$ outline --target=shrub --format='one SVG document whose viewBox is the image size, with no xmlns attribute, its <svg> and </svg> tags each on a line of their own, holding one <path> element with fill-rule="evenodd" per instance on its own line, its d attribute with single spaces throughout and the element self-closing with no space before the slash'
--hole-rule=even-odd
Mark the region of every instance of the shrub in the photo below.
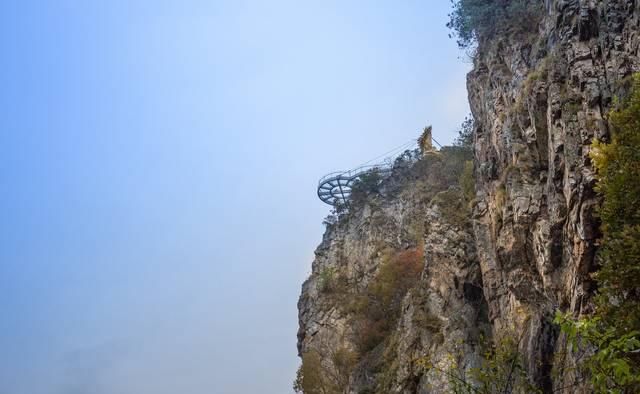
<svg viewBox="0 0 640 394">
<path fill-rule="evenodd" d="M 335 369 L 334 378 L 340 391 L 343 392 L 348 386 L 350 376 L 357 363 L 359 358 L 357 353 L 347 348 L 341 347 L 336 350 L 331 356 L 332 363 Z"/>
<path fill-rule="evenodd" d="M 438 192 L 443 191 L 459 185 L 460 178 L 464 171 L 467 162 L 473 160 L 473 150 L 459 146 L 445 146 L 439 151 L 438 162 L 433 164 L 428 170 L 433 173 L 433 178 L 437 178 L 434 183 L 439 186 L 438 189 L 432 188 L 433 196 Z"/>
<path fill-rule="evenodd" d="M 594 316 L 575 320 L 565 314 L 557 313 L 555 323 L 560 325 L 562 331 L 566 334 L 571 349 L 577 353 L 586 346 L 597 349 L 593 354 L 583 359 L 579 359 L 579 367 L 587 371 L 590 377 L 593 388 L 597 393 L 612 393 L 619 394 L 640 392 L 640 374 L 638 368 L 638 358 L 633 356 L 640 348 L 640 331 L 636 330 L 621 334 L 616 326 L 610 322 L 603 321 L 599 316 Z"/>
<path fill-rule="evenodd" d="M 463 196 L 468 206 L 475 197 L 475 187 L 474 170 L 474 166 L 473 161 L 466 161 L 461 176 L 460 174 L 459 184 L 462 191 Z"/>
<path fill-rule="evenodd" d="M 363 204 L 366 199 L 372 194 L 378 193 L 380 184 L 382 181 L 382 177 L 378 170 L 372 169 L 359 177 L 354 183 L 352 187 L 350 200 L 352 204 L 359 205 Z"/>
<path fill-rule="evenodd" d="M 359 352 L 364 353 L 370 351 L 385 340 L 399 317 L 402 300 L 407 293 L 418 282 L 424 266 L 424 249 L 422 245 L 414 248 L 401 251 L 388 251 L 375 278 L 371 280 L 363 294 L 356 297 L 352 309 L 354 313 L 355 325 L 358 331 L 356 341 Z"/>
<path fill-rule="evenodd" d="M 528 394 L 541 393 L 542 391 L 530 383 L 524 365 L 523 357 L 519 350 L 519 343 L 513 335 L 505 335 L 493 343 L 482 343 L 483 353 L 480 365 L 467 371 L 460 369 L 456 361 L 457 356 L 462 355 L 449 354 L 449 367 L 445 369 L 433 364 L 427 356 L 416 361 L 425 370 L 433 370 L 437 373 L 445 376 L 449 382 L 451 392 L 457 394 L 472 394 L 517 393 Z"/>
<path fill-rule="evenodd" d="M 335 290 L 335 286 L 336 274 L 335 269 L 328 267 L 322 270 L 319 275 L 317 286 L 317 290 L 320 292 L 331 292 Z"/>
<path fill-rule="evenodd" d="M 482 365 L 479 368 L 471 370 L 471 374 L 474 380 L 479 383 L 477 389 L 471 392 L 475 393 L 525 393 L 530 394 L 542 392 L 529 382 L 524 365 L 523 355 L 519 352 L 519 343 L 513 335 L 506 335 L 498 340 L 495 344 L 486 348 L 483 357 Z M 458 384 L 456 393 L 467 393 L 467 386 Z"/>
<path fill-rule="evenodd" d="M 432 200 L 433 204 L 437 205 L 444 219 L 453 224 L 461 228 L 463 228 L 471 224 L 470 217 L 470 212 L 469 201 L 465 199 L 460 189 L 456 188 L 451 188 L 451 189 L 438 193 Z"/>
<path fill-rule="evenodd" d="M 468 115 L 460 126 L 460 130 L 458 131 L 458 135 L 453 144 L 452 145 L 466 148 L 471 149 L 473 148 L 474 138 L 474 134 L 475 122 L 472 115 Z"/>
<path fill-rule="evenodd" d="M 302 363 L 297 372 L 293 386 L 295 393 L 312 394 L 338 394 L 336 387 L 329 382 L 326 374 L 325 373 L 320 354 L 314 350 L 302 354 Z"/>
<path fill-rule="evenodd" d="M 321 354 L 313 349 L 307 352 L 302 355 L 302 363 L 297 372 L 293 387 L 295 392 L 306 394 L 336 394 L 343 393 L 348 385 L 350 376 L 358 360 L 357 354 L 351 350 L 346 348 L 339 348 L 330 354 L 331 365 L 323 364 Z"/>
<path fill-rule="evenodd" d="M 317 282 L 316 284 L 318 292 L 325 294 L 334 302 L 341 302 L 340 298 L 349 292 L 348 285 L 348 279 L 345 272 L 333 267 L 325 267 L 319 272 Z"/>
</svg>

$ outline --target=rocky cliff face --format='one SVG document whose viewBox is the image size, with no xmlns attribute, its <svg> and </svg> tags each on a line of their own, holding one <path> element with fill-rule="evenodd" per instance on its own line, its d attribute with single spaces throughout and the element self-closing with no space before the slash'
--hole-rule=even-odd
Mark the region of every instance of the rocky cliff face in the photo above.
<svg viewBox="0 0 640 394">
<path fill-rule="evenodd" d="M 580 376 L 574 376 L 572 356 L 564 351 L 566 344 L 551 321 L 555 310 L 588 313 L 593 289 L 589 274 L 593 269 L 599 227 L 593 212 L 599 201 L 594 191 L 594 175 L 588 155 L 592 138 L 608 139 L 607 115 L 615 96 L 624 95 L 631 74 L 640 70 L 639 4 L 631 0 L 588 1 L 584 0 L 546 0 L 538 33 L 505 35 L 480 45 L 468 81 L 469 100 L 476 123 L 474 147 L 475 198 L 469 211 L 458 183 L 465 157 L 448 152 L 407 162 L 373 190 L 366 193 L 336 223 L 330 224 L 315 257 L 312 276 L 305 282 L 300 302 L 299 354 L 317 354 L 324 393 L 438 393 L 452 390 L 450 371 L 466 371 L 482 363 L 482 339 L 514 335 L 528 376 L 543 392 L 588 392 Z M 366 347 L 360 341 L 376 318 L 361 318 L 364 309 L 349 305 L 349 300 L 374 297 L 371 289 L 379 285 L 381 268 L 403 252 L 418 250 L 421 262 L 419 275 L 402 289 L 401 301 L 388 310 L 390 324 Z"/>
<path fill-rule="evenodd" d="M 458 185 L 466 159 L 471 159 L 471 150 L 460 148 L 447 148 L 419 159 L 416 154 L 398 160 L 391 175 L 356 193 L 347 213 L 328 225 L 323 241 L 316 251 L 312 275 L 304 284 L 299 304 L 300 321 L 299 350 L 301 355 L 318 354 L 321 362 L 314 365 L 326 379 L 321 376 L 313 379 L 324 389 L 316 392 L 374 393 L 399 392 L 413 393 L 423 387 L 444 389 L 447 385 L 446 376 L 435 372 L 427 373 L 424 363 L 433 363 L 444 369 L 448 369 L 454 351 L 462 356 L 454 361 L 469 366 L 476 364 L 478 357 L 473 347 L 488 322 L 482 289 L 480 266 L 477 258 L 470 214 Z M 352 363 L 344 372 L 344 361 L 345 355 L 353 355 Z M 412 267 L 394 272 L 389 266 Z"/>
<path fill-rule="evenodd" d="M 528 369 L 539 385 L 547 390 L 573 384 L 578 378 L 562 372 L 571 366 L 571 361 L 552 358 L 563 344 L 550 321 L 555 309 L 586 312 L 590 306 L 589 298 L 593 290 L 588 274 L 593 271 L 598 225 L 593 213 L 599 201 L 593 190 L 594 176 L 589 157 L 590 144 L 594 137 L 605 139 L 609 136 L 605 118 L 615 96 L 624 95 L 625 79 L 638 70 L 638 4 L 633 1 L 564 1 L 545 2 L 546 15 L 538 35 L 529 38 L 509 37 L 486 45 L 478 55 L 473 72 L 468 75 L 469 100 L 477 123 L 475 148 L 477 175 L 477 202 L 474 212 L 474 232 L 493 332 L 510 329 L 522 334 L 521 348 Z"/>
</svg>

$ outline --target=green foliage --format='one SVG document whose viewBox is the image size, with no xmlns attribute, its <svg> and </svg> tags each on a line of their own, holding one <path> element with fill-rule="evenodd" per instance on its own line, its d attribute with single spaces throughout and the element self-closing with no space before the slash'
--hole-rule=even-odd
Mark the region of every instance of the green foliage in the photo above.
<svg viewBox="0 0 640 394">
<path fill-rule="evenodd" d="M 539 61 L 535 69 L 528 74 L 523 84 L 523 90 L 530 93 L 533 87 L 536 82 L 546 80 L 548 77 L 552 62 L 553 62 L 554 58 L 552 54 L 549 54 Z"/>
<path fill-rule="evenodd" d="M 598 182 L 596 189 L 603 197 L 603 202 L 598 212 L 601 220 L 602 239 L 598 258 L 601 265 L 595 276 L 599 286 L 595 313 L 591 316 L 573 321 L 568 316 L 558 315 L 556 321 L 575 347 L 593 348 L 593 354 L 585 359 L 581 365 L 589 372 L 595 391 L 605 393 L 640 393 L 640 268 L 640 77 L 635 76 L 631 96 L 616 110 L 610 114 L 612 138 L 610 143 L 593 141 L 591 156 L 596 169 Z"/>
<path fill-rule="evenodd" d="M 332 384 L 328 380 L 328 378 L 324 371 L 320 354 L 316 350 L 312 350 L 302 355 L 302 363 L 297 372 L 293 387 L 297 393 L 310 394 L 338 394 L 338 392 Z"/>
<path fill-rule="evenodd" d="M 519 344 L 513 335 L 506 335 L 494 343 L 489 344 L 483 343 L 483 358 L 480 366 L 466 371 L 460 370 L 454 355 L 450 355 L 449 368 L 444 370 L 430 362 L 429 358 L 418 359 L 418 364 L 427 370 L 433 370 L 447 377 L 452 393 L 459 394 L 492 394 L 497 393 L 514 394 L 529 394 L 539 393 L 543 392 L 530 382 L 524 367 L 523 356 L 518 350 Z"/>
<path fill-rule="evenodd" d="M 380 189 L 384 184 L 385 198 L 392 198 L 410 189 L 417 194 L 424 196 L 423 203 L 427 203 L 439 192 L 453 186 L 457 186 L 460 177 L 465 167 L 465 162 L 473 159 L 473 150 L 466 146 L 444 146 L 438 151 L 428 155 L 422 155 L 419 150 L 407 150 L 396 158 L 393 164 L 393 176 L 384 176 L 378 171 L 372 170 L 360 177 L 353 185 L 348 205 L 334 206 L 334 215 L 337 220 L 326 221 L 326 225 L 332 225 L 356 212 L 366 204 L 375 209 L 376 205 L 379 201 Z"/>
<path fill-rule="evenodd" d="M 331 362 L 331 366 L 323 364 L 321 355 L 315 350 L 311 350 L 303 354 L 302 359 L 302 363 L 297 372 L 293 387 L 295 392 L 306 394 L 342 394 L 348 385 L 350 375 L 358 361 L 358 355 L 349 349 L 345 348 L 339 348 L 329 355 Z"/>
<path fill-rule="evenodd" d="M 398 336 L 392 336 L 385 342 L 385 346 L 383 354 L 375 368 L 376 379 L 375 386 L 371 388 L 371 394 L 388 394 L 395 382 L 398 375 L 398 371 L 400 367 L 399 361 L 397 357 L 398 353 Z"/>
<path fill-rule="evenodd" d="M 543 81 L 547 79 L 549 74 L 550 65 L 552 61 L 552 55 L 548 55 L 538 63 L 535 68 L 528 74 L 523 83 L 520 93 L 516 98 L 516 102 L 511 111 L 514 114 L 523 114 L 527 115 L 527 110 L 526 99 L 532 96 L 533 89 L 535 88 L 538 81 Z"/>
<path fill-rule="evenodd" d="M 359 358 L 357 353 L 347 348 L 339 348 L 330 356 L 335 369 L 334 374 L 334 379 L 340 391 L 343 392 L 348 386 L 350 376 L 357 363 Z"/>
<path fill-rule="evenodd" d="M 316 287 L 318 291 L 330 297 L 335 302 L 340 302 L 343 296 L 348 293 L 348 280 L 346 277 L 344 272 L 334 267 L 325 267 L 319 272 Z"/>
<path fill-rule="evenodd" d="M 379 193 L 379 187 L 382 181 L 382 178 L 379 172 L 374 169 L 372 169 L 359 177 L 354 183 L 352 188 L 350 200 L 352 204 L 361 205 L 371 194 Z"/>
<path fill-rule="evenodd" d="M 555 323 L 560 325 L 562 331 L 567 335 L 567 339 L 573 350 L 579 350 L 585 343 L 596 349 L 593 354 L 580 361 L 581 367 L 588 371 L 594 391 L 598 393 L 604 393 L 619 394 L 640 392 L 640 372 L 637 355 L 640 350 L 640 331 L 636 330 L 621 334 L 616 326 L 602 320 L 598 316 L 574 320 L 569 316 L 558 312 L 555 319 Z"/>
<path fill-rule="evenodd" d="M 328 267 L 322 270 L 319 275 L 317 286 L 318 291 L 323 292 L 331 292 L 335 290 L 336 286 L 336 274 L 335 269 Z"/>
<path fill-rule="evenodd" d="M 475 196 L 475 187 L 474 170 L 474 166 L 473 161 L 470 160 L 465 162 L 463 170 L 459 180 L 459 184 L 465 201 L 468 205 L 474 200 Z"/>
<path fill-rule="evenodd" d="M 378 171 L 372 170 L 360 176 L 358 180 L 355 183 L 354 188 L 369 192 L 376 192 L 381 181 L 381 177 Z"/>
<path fill-rule="evenodd" d="M 493 345 L 488 347 L 484 352 L 482 364 L 479 368 L 471 369 L 471 379 L 478 383 L 471 390 L 468 384 L 462 384 L 454 385 L 456 393 L 480 393 L 484 394 L 495 393 L 539 393 L 541 391 L 529 382 L 526 371 L 524 367 L 522 354 L 518 350 L 518 343 L 513 336 L 505 336 L 499 340 Z"/>
<path fill-rule="evenodd" d="M 633 88 L 634 82 L 636 75 L 632 74 L 620 79 L 615 81 L 613 85 L 613 90 L 614 94 L 613 97 L 614 101 L 618 101 L 620 97 L 628 97 Z"/>
<path fill-rule="evenodd" d="M 597 276 L 600 288 L 598 311 L 604 318 L 616 321 L 622 334 L 640 326 L 640 247 L 640 77 L 635 77 L 632 94 L 622 108 L 612 112 L 610 116 L 612 139 L 609 144 L 594 141 L 591 157 L 597 170 L 598 182 L 596 190 L 605 198 L 598 214 L 602 221 L 602 248 L 599 256 L 602 266 Z"/>
<path fill-rule="evenodd" d="M 468 115 L 465 119 L 461 125 L 456 139 L 453 144 L 455 146 L 467 148 L 472 149 L 474 141 L 474 134 L 475 122 L 472 115 Z"/>
<path fill-rule="evenodd" d="M 570 100 L 565 102 L 562 106 L 562 115 L 564 120 L 566 121 L 570 120 L 575 117 L 578 113 L 578 112 L 582 110 L 582 103 L 577 101 L 570 101 Z"/>
<path fill-rule="evenodd" d="M 438 206 L 444 218 L 449 222 L 459 227 L 463 228 L 471 224 L 470 217 L 471 210 L 468 202 L 459 188 L 452 188 L 439 193 L 433 198 L 432 203 Z"/>
<path fill-rule="evenodd" d="M 438 171 L 441 173 L 438 175 L 444 178 L 445 187 L 444 187 L 439 190 L 443 190 L 458 184 L 459 178 L 464 170 L 465 164 L 468 161 L 473 160 L 473 150 L 460 146 L 445 146 L 440 149 L 440 159 L 439 168 L 435 168 L 431 171 Z"/>
<path fill-rule="evenodd" d="M 449 16 L 447 27 L 452 30 L 460 48 L 468 48 L 479 42 L 483 42 L 505 33 L 530 33 L 535 31 L 543 11 L 542 1 L 528 0 L 452 0 L 453 9 Z"/>
</svg>

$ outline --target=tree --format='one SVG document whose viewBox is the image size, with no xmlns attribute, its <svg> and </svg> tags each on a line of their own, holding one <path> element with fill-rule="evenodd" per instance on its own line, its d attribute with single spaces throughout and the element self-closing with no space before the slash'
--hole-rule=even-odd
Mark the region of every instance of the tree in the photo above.
<svg viewBox="0 0 640 394">
<path fill-rule="evenodd" d="M 463 147 L 471 149 L 473 148 L 474 138 L 474 132 L 475 122 L 471 114 L 464 118 L 466 119 L 462 123 L 458 132 L 458 135 L 453 144 L 455 146 Z"/>
<path fill-rule="evenodd" d="M 453 9 L 449 16 L 447 27 L 453 31 L 451 37 L 455 36 L 459 47 L 465 49 L 490 39 L 501 33 L 514 33 L 533 32 L 537 26 L 543 10 L 542 1 L 530 0 L 452 0 Z"/>
</svg>

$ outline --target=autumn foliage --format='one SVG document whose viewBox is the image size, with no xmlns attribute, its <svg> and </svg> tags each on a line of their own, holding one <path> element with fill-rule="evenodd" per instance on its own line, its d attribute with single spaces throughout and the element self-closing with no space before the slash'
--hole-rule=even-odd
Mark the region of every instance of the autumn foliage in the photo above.
<svg viewBox="0 0 640 394">
<path fill-rule="evenodd" d="M 382 263 L 375 277 L 369 284 L 365 292 L 356 298 L 354 307 L 357 336 L 356 341 L 360 352 L 367 352 L 383 342 L 395 325 L 399 315 L 403 298 L 411 288 L 415 286 L 421 275 L 424 265 L 424 249 L 422 245 L 401 251 L 387 251 Z"/>
</svg>

